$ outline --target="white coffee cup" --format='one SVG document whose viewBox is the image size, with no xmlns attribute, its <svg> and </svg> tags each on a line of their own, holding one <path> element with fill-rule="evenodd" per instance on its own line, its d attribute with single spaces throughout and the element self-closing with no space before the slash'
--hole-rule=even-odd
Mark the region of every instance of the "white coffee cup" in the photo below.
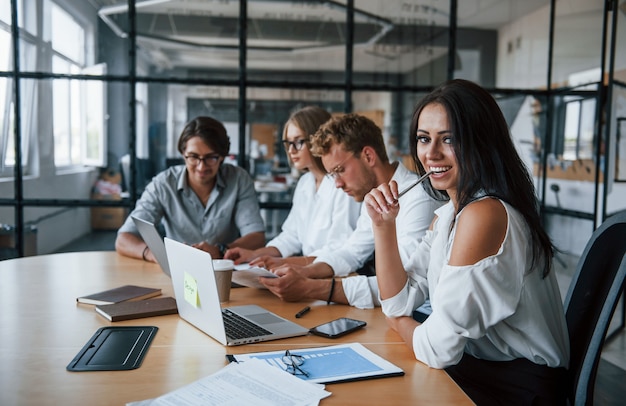
<svg viewBox="0 0 626 406">
<path fill-rule="evenodd" d="M 229 301 L 230 295 L 232 277 L 232 273 L 234 269 L 234 263 L 232 260 L 224 259 L 217 259 L 213 261 L 213 265 L 220 302 L 224 303 Z"/>
</svg>

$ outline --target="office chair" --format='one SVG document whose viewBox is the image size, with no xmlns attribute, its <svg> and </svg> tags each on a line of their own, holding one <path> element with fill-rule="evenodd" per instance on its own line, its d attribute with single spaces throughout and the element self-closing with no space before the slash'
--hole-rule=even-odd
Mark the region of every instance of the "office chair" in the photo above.
<svg viewBox="0 0 626 406">
<path fill-rule="evenodd" d="M 592 405 L 597 370 L 602 349 L 610 322 L 625 285 L 626 271 L 626 211 L 621 211 L 608 218 L 591 236 L 579 261 L 565 300 L 564 305 L 570 341 L 570 364 L 568 380 L 568 404 L 573 405 Z"/>
<path fill-rule="evenodd" d="M 146 186 L 156 174 L 152 162 L 148 159 L 136 158 L 136 189 L 137 196 L 141 196 Z M 119 159 L 120 170 L 122 177 L 122 190 L 125 192 L 129 192 L 130 186 L 130 155 L 126 154 Z"/>
</svg>

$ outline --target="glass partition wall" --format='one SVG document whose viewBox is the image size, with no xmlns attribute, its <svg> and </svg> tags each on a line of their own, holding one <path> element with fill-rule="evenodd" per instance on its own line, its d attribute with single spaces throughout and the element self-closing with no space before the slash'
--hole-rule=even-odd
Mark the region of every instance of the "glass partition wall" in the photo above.
<svg viewBox="0 0 626 406">
<path fill-rule="evenodd" d="M 47 254 L 95 229 L 116 229 L 153 175 L 180 160 L 175 144 L 185 122 L 198 115 L 210 115 L 224 123 L 232 140 L 229 161 L 247 169 L 260 184 L 293 180 L 281 139 L 283 125 L 292 110 L 315 103 L 335 114 L 357 112 L 372 118 L 382 129 L 390 156 L 411 166 L 408 129 L 414 104 L 429 90 L 449 78 L 466 78 L 490 89 L 502 107 L 518 147 L 535 179 L 545 219 L 563 250 L 577 252 L 601 219 L 624 207 L 624 144 L 626 56 L 615 51 L 626 43 L 624 2 L 609 2 L 615 9 L 606 9 L 602 0 L 501 0 L 489 2 L 448 0 L 412 0 L 388 2 L 373 0 L 305 1 L 265 0 L 0 0 L 0 222 L 11 236 L 15 256 L 29 255 L 33 231 L 38 242 L 36 253 Z M 269 236 L 277 231 L 290 203 L 289 193 L 269 193 L 259 188 Z"/>
</svg>

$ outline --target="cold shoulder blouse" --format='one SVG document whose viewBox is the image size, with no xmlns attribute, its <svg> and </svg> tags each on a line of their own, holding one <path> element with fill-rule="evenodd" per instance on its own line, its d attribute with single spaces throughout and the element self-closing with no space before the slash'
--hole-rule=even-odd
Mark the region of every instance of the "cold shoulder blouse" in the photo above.
<svg viewBox="0 0 626 406">
<path fill-rule="evenodd" d="M 383 311 L 388 317 L 408 316 L 429 297 L 433 311 L 429 318 L 414 330 L 412 340 L 415 357 L 433 368 L 444 368 L 458 363 L 464 352 L 481 359 L 499 361 L 525 358 L 537 364 L 553 367 L 567 367 L 569 362 L 569 342 L 561 296 L 554 271 L 542 278 L 541 260 L 531 269 L 532 255 L 530 233 L 526 221 L 520 213 L 507 203 L 500 201 L 507 211 L 507 228 L 504 240 L 497 253 L 468 266 L 452 266 L 448 264 L 460 212 L 451 228 L 455 215 L 454 205 L 450 202 L 435 211 L 437 218 L 433 230 L 428 231 L 405 267 L 409 278 L 403 290 L 393 297 L 381 301 Z"/>
</svg>

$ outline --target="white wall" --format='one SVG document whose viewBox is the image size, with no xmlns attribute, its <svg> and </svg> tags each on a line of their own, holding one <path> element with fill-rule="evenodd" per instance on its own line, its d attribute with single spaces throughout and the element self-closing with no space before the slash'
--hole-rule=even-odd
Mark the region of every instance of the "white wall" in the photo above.
<svg viewBox="0 0 626 406">
<path fill-rule="evenodd" d="M 497 86 L 545 89 L 547 71 L 549 12 L 549 6 L 526 16 L 499 30 Z M 552 82 L 559 85 L 566 85 L 570 74 L 583 71 L 600 66 L 601 23 L 602 0 L 559 0 L 557 6 L 555 65 Z M 553 185 L 558 185 L 560 204 L 562 208 L 593 214 L 595 187 L 594 182 L 557 179 L 548 178 L 546 188 L 546 205 L 557 207 L 556 193 L 549 188 Z M 594 228 L 592 221 L 557 215 L 551 215 L 546 225 L 552 238 L 559 249 L 577 255 L 581 253 Z M 532 129 L 530 119 L 530 104 L 527 100 L 511 127 L 511 131 L 521 155 L 528 166 L 532 167 L 530 148 L 532 141 Z M 626 14 L 618 11 L 617 53 L 615 67 L 620 79 L 626 69 L 626 53 L 618 51 L 626 45 Z M 607 213 L 626 208 L 626 184 L 610 182 L 607 200 Z M 612 118 L 626 115 L 626 102 L 622 94 L 617 94 L 615 98 Z M 613 121 L 611 131 L 612 152 L 609 156 L 609 168 L 614 168 L 615 125 Z M 566 41 L 573 46 L 572 54 L 565 56 L 559 46 Z M 508 53 L 508 42 L 514 42 L 521 37 L 520 47 Z M 610 172 L 609 180 L 614 176 Z M 601 188 L 599 194 L 601 199 L 602 192 Z"/>
<path fill-rule="evenodd" d="M 33 122 L 36 126 L 32 132 L 39 135 L 30 145 L 32 159 L 25 170 L 25 176 L 23 180 L 23 196 L 28 199 L 88 199 L 93 185 L 97 177 L 97 170 L 93 168 L 77 168 L 60 173 L 54 166 L 54 144 L 52 132 L 52 119 L 45 106 L 48 102 L 45 96 L 38 99 L 41 105 L 39 109 L 39 115 Z M 33 223 L 37 228 L 37 254 L 44 254 L 51 253 L 71 241 L 85 234 L 90 232 L 89 208 L 39 207 L 28 207 L 24 209 L 24 223 Z M 0 182 L 0 196 L 13 198 L 15 185 L 13 179 L 2 178 Z M 15 224 L 14 208 L 2 207 L 0 211 L 0 223 L 11 225 Z M 49 86 L 49 81 L 41 81 L 41 87 Z"/>
<path fill-rule="evenodd" d="M 391 94 L 388 92 L 355 92 L 353 95 L 353 111 L 362 111 L 381 110 L 385 112 L 382 132 L 386 143 L 389 141 L 391 121 Z"/>
<path fill-rule="evenodd" d="M 496 86 L 503 88 L 545 88 L 547 81 L 549 27 L 550 5 L 543 7 L 499 29 L 498 37 L 498 53 Z M 552 80 L 554 84 L 565 85 L 570 74 L 600 67 L 601 62 L 603 10 L 604 0 L 558 0 L 556 4 L 556 14 L 554 31 L 553 64 Z M 621 52 L 626 46 L 626 13 L 618 11 L 616 58 L 615 65 L 617 70 L 626 70 L 626 52 Z M 510 43 L 514 45 L 511 52 L 508 48 Z"/>
<path fill-rule="evenodd" d="M 24 211 L 24 219 L 26 223 L 34 223 L 37 228 L 37 254 L 43 254 L 52 253 L 64 245 L 91 231 L 90 216 L 89 208 L 39 207 L 26 207 Z M 25 178 L 23 184 L 26 198 L 43 199 L 88 199 L 97 174 L 94 170 L 82 169 L 69 173 L 55 175 L 53 171 L 41 173 L 37 176 L 29 176 Z M 3 207 L 0 210 L 0 224 L 15 225 L 14 208 Z M 14 181 L 0 180 L 0 195 L 4 197 L 14 196 Z M 42 159 L 51 159 L 47 156 Z"/>
</svg>

